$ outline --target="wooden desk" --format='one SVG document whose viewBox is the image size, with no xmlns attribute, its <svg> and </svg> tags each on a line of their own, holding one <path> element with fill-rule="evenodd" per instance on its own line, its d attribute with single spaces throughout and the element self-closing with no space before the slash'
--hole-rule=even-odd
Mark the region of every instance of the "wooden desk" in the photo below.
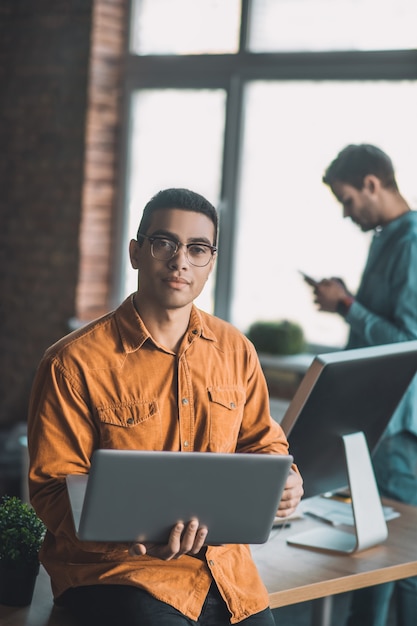
<svg viewBox="0 0 417 626">
<path fill-rule="evenodd" d="M 388 522 L 389 536 L 384 544 L 351 556 L 329 554 L 287 545 L 286 537 L 318 524 L 312 520 L 297 520 L 292 523 L 291 528 L 282 530 L 273 530 L 267 544 L 252 546 L 253 557 L 269 592 L 271 608 L 276 608 L 304 601 L 328 597 L 339 593 L 411 576 L 417 575 L 417 508 L 384 500 L 401 512 L 401 517 Z M 2 626 L 74 626 L 73 620 L 62 610 L 53 607 L 49 579 L 45 571 L 41 568 L 32 603 L 29 607 L 21 608 L 8 607 L 0 605 L 0 622 Z"/>
<path fill-rule="evenodd" d="M 338 555 L 290 546 L 285 542 L 288 537 L 318 524 L 312 520 L 295 520 L 288 529 L 273 530 L 267 543 L 251 547 L 253 556 L 270 595 L 271 607 L 275 608 L 319 598 L 412 576 L 417 575 L 417 508 L 384 499 L 385 504 L 392 505 L 402 516 L 388 522 L 389 536 L 383 544 L 353 555 Z"/>
</svg>

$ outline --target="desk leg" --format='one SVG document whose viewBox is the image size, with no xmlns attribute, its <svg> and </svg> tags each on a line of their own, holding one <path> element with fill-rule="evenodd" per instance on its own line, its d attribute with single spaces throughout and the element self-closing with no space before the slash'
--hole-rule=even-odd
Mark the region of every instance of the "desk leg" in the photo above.
<svg viewBox="0 0 417 626">
<path fill-rule="evenodd" d="M 333 596 L 327 596 L 322 598 L 317 599 L 312 602 L 312 613 L 311 626 L 330 626 L 331 622 L 333 601 Z"/>
</svg>

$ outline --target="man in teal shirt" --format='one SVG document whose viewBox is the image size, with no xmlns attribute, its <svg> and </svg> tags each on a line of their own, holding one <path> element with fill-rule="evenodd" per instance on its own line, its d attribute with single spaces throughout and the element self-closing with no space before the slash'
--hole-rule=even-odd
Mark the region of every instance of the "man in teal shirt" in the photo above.
<svg viewBox="0 0 417 626">
<path fill-rule="evenodd" d="M 314 289 L 315 301 L 321 310 L 342 315 L 351 328 L 346 349 L 386 344 L 417 339 L 417 212 L 411 210 L 398 188 L 391 159 L 379 148 L 368 143 L 345 147 L 326 170 L 323 179 L 343 207 L 343 216 L 348 217 L 365 232 L 373 230 L 374 234 L 359 288 L 355 296 L 350 293 L 340 278 L 322 279 Z M 381 495 L 417 506 L 417 377 L 415 377 L 393 416 L 373 457 L 375 473 Z M 396 589 L 397 626 L 415 626 L 417 622 L 417 576 L 403 580 L 368 588 L 354 592 L 347 626 L 384 626 L 387 621 L 390 601 Z"/>
</svg>

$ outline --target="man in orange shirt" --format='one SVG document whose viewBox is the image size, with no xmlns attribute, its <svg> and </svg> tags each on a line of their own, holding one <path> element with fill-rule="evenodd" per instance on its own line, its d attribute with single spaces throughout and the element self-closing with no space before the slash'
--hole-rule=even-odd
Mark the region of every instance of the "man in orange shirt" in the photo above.
<svg viewBox="0 0 417 626">
<path fill-rule="evenodd" d="M 275 623 L 268 607 L 268 596 L 246 545 L 206 546 L 207 529 L 195 519 L 174 526 L 167 545 L 80 542 L 75 536 L 64 477 L 72 473 L 88 473 L 93 451 L 98 448 L 249 453 L 288 454 L 288 445 L 281 427 L 270 418 L 268 391 L 254 347 L 235 327 L 196 308 L 193 302 L 200 293 L 215 264 L 218 219 L 214 207 L 200 195 L 182 188 L 161 191 L 146 204 L 136 239 L 129 242 L 132 268 L 139 270 L 138 289 L 114 311 L 61 339 L 47 350 L 39 366 L 32 389 L 28 425 L 30 461 L 30 493 L 33 506 L 48 528 L 40 559 L 50 575 L 55 601 L 69 607 L 83 624 L 142 626 L 245 623 L 249 626 L 271 626 Z M 290 473 L 277 514 L 284 518 L 293 512 L 302 495 L 302 480 L 295 467 Z"/>
</svg>

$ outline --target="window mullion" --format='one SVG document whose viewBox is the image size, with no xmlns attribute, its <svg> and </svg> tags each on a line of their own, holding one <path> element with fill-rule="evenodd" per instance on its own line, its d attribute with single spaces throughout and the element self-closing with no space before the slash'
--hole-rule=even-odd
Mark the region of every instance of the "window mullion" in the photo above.
<svg viewBox="0 0 417 626">
<path fill-rule="evenodd" d="M 238 179 L 240 164 L 239 158 L 242 136 L 241 128 L 242 120 L 243 82 L 238 76 L 234 76 L 230 82 L 228 92 L 226 116 L 224 152 L 223 157 L 222 188 L 220 210 L 219 246 L 220 252 L 218 256 L 215 289 L 215 314 L 222 319 L 230 320 L 231 312 L 231 304 L 234 270 L 234 263 L 238 212 L 237 207 L 238 202 L 237 197 Z"/>
<path fill-rule="evenodd" d="M 376 79 L 393 80 L 417 78 L 417 50 L 397 50 L 395 51 L 359 51 L 303 53 L 257 53 L 241 52 L 235 55 L 213 55 L 165 57 L 159 56 L 139 57 L 131 54 L 127 60 L 127 79 L 132 87 L 161 87 L 198 86 L 210 88 L 220 87 L 227 88 L 233 76 L 238 75 L 243 76 L 247 79 L 296 80 L 369 80 Z"/>
</svg>

